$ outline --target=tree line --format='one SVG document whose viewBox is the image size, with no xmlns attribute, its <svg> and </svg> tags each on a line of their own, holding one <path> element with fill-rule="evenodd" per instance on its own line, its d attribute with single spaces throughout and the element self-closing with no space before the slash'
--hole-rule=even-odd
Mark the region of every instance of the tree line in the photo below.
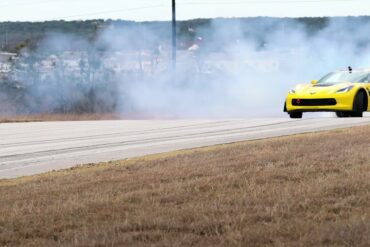
<svg viewBox="0 0 370 247">
<path fill-rule="evenodd" d="M 118 27 L 145 27 L 156 31 L 161 34 L 164 41 L 171 37 L 171 33 L 170 22 L 138 22 L 118 20 L 109 20 L 95 19 L 97 20 L 75 21 L 64 21 L 26 22 L 4 22 L 0 23 L 0 49 L 4 51 L 13 52 L 17 52 L 26 47 L 34 48 L 39 41 L 43 39 L 45 35 L 52 32 L 59 33 L 67 33 L 77 35 L 89 39 L 94 39 L 100 30 L 112 25 Z M 360 21 L 369 21 L 369 17 L 344 17 L 330 18 L 326 17 L 316 18 L 273 18 L 258 17 L 254 18 L 241 18 L 225 19 L 221 18 L 217 19 L 219 24 L 236 22 L 241 23 L 245 28 L 245 36 L 254 36 L 253 27 L 269 23 L 274 22 L 276 26 L 282 25 L 286 23 L 298 22 L 305 26 L 308 32 L 314 33 L 324 28 L 328 23 L 330 19 L 356 19 Z M 192 35 L 189 31 L 189 27 L 196 30 L 205 30 L 215 19 L 194 19 L 196 20 L 179 21 L 177 34 L 179 39 L 185 39 Z"/>
</svg>

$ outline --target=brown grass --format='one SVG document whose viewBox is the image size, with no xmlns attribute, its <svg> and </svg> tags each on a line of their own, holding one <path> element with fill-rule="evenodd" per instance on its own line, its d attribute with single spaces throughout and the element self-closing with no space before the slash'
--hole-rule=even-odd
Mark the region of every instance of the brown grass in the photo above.
<svg viewBox="0 0 370 247">
<path fill-rule="evenodd" d="M 158 116 L 152 116 L 148 114 L 144 113 L 128 113 L 124 114 L 112 113 L 106 113 L 84 114 L 50 114 L 47 113 L 43 114 L 19 115 L 0 115 L 0 123 L 6 123 L 29 122 L 39 122 L 62 121 L 92 121 L 109 120 L 140 119 L 172 119 L 175 117 L 162 115 Z"/>
<path fill-rule="evenodd" d="M 370 246 L 370 126 L 337 131 L 234 144 L 180 152 L 106 164 L 94 165 L 27 178 L 0 181 L 0 246 Z"/>
<path fill-rule="evenodd" d="M 15 115 L 1 116 L 0 114 L 0 123 L 4 123 L 25 122 L 35 122 L 58 121 L 82 121 L 105 120 L 118 120 L 123 118 L 117 114 L 111 114 L 42 114 L 20 115 Z"/>
</svg>

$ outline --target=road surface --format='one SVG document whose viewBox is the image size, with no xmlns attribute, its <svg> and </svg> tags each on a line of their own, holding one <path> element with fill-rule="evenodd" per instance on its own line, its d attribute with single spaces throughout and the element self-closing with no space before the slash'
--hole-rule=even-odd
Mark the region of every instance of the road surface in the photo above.
<svg viewBox="0 0 370 247">
<path fill-rule="evenodd" d="M 370 116 L 362 119 L 356 118 L 341 119 L 333 118 L 315 118 L 299 120 L 291 120 L 287 118 L 272 118 L 241 120 L 184 120 L 162 121 L 114 121 L 80 122 L 52 122 L 0 124 L 0 178 L 11 178 L 41 173 L 70 167 L 83 164 L 122 159 L 157 153 L 242 141 L 332 129 L 370 124 Z"/>
</svg>

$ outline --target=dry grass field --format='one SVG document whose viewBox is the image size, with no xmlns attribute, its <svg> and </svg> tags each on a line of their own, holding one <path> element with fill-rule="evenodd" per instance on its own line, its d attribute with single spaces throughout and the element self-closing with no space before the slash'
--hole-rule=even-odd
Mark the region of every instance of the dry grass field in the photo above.
<svg viewBox="0 0 370 247">
<path fill-rule="evenodd" d="M 25 122 L 34 122 L 57 121 L 77 121 L 110 120 L 118 120 L 122 118 L 117 114 L 32 114 L 30 115 L 11 115 L 7 116 L 3 115 L 2 117 L 0 114 L 0 123 L 4 123 Z"/>
<path fill-rule="evenodd" d="M 62 121 L 89 121 L 112 120 L 123 120 L 127 119 L 131 120 L 154 119 L 175 119 L 176 117 L 168 115 L 163 115 L 153 116 L 146 113 L 127 113 L 123 114 L 113 113 L 105 113 L 83 114 L 50 114 L 47 113 L 43 114 L 19 115 L 0 115 L 0 123 L 6 123 L 29 122 L 39 122 Z"/>
<path fill-rule="evenodd" d="M 0 181 L 0 246 L 370 246 L 370 126 L 227 145 L 178 152 L 104 164 L 92 165 L 32 177 Z"/>
</svg>

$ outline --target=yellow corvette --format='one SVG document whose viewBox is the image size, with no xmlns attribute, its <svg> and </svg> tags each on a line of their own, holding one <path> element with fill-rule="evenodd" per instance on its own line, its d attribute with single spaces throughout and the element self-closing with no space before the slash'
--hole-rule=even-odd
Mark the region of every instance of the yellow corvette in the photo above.
<svg viewBox="0 0 370 247">
<path fill-rule="evenodd" d="M 320 81 L 312 81 L 311 84 L 306 84 L 298 85 L 288 93 L 284 107 L 284 111 L 288 113 L 291 118 L 302 118 L 304 112 L 312 112 L 323 111 L 336 112 L 338 117 L 362 117 L 364 111 L 370 111 L 370 70 L 354 70 L 350 67 L 346 70 L 333 72 L 325 76 Z"/>
</svg>

